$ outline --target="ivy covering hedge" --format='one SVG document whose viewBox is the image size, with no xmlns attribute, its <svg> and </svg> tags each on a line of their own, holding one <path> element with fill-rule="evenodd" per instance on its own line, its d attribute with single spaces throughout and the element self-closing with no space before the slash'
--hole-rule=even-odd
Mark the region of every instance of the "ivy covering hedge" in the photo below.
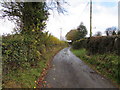
<svg viewBox="0 0 120 90">
<path fill-rule="evenodd" d="M 98 54 L 109 53 L 116 53 L 116 54 L 120 55 L 120 47 L 119 49 L 120 43 L 120 36 L 99 36 L 101 37 L 97 37 L 85 38 L 74 42 L 72 46 L 73 46 L 73 50 L 74 49 L 86 48 L 89 52 L 91 54 L 95 54 L 100 53 Z"/>
<path fill-rule="evenodd" d="M 3 59 L 2 57 L 3 65 L 3 74 L 7 74 L 12 71 L 20 69 L 20 68 L 25 69 L 32 67 L 37 67 L 39 61 L 41 60 L 45 60 L 47 59 L 43 56 L 45 56 L 44 54 L 49 51 L 50 51 L 52 47 L 57 46 L 63 46 L 63 48 L 66 44 L 65 42 L 61 41 L 55 37 L 51 35 L 50 35 L 47 33 L 41 33 L 40 31 L 40 33 L 36 35 L 32 34 L 34 35 L 27 35 L 19 34 L 3 36 L 2 39 L 2 53 Z"/>
</svg>

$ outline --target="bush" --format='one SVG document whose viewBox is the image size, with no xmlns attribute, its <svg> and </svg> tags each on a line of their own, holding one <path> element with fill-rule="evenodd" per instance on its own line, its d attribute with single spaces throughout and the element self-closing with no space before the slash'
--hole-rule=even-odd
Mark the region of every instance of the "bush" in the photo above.
<svg viewBox="0 0 120 90">
<path fill-rule="evenodd" d="M 85 39 L 76 40 L 78 41 L 73 42 L 72 46 L 74 50 L 75 49 L 86 48 L 87 40 L 88 39 L 83 38 Z"/>
</svg>

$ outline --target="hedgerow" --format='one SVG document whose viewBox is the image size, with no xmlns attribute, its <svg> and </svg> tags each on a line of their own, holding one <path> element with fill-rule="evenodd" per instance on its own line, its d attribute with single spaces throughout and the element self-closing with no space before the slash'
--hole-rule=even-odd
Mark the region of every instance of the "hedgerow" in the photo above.
<svg viewBox="0 0 120 90">
<path fill-rule="evenodd" d="M 2 41 L 2 52 L 3 60 L 2 58 L 3 62 L 3 74 L 7 74 L 12 71 L 17 70 L 21 68 L 24 69 L 28 69 L 30 67 L 37 67 L 38 63 L 41 59 L 44 59 L 45 60 L 44 54 L 52 48 L 50 47 L 59 46 L 65 46 L 66 44 L 65 42 L 61 41 L 55 37 L 51 35 L 50 35 L 47 33 L 41 33 L 40 31 L 40 34 L 32 35 L 27 35 L 19 34 L 3 36 Z"/>
<path fill-rule="evenodd" d="M 97 54 L 112 53 L 117 53 L 115 54 L 120 55 L 120 49 L 117 47 L 120 46 L 120 36 L 101 36 L 99 37 L 94 37 L 82 39 L 74 42 L 73 45 L 72 45 L 74 49 L 86 48 L 89 52 L 91 54 Z"/>
</svg>

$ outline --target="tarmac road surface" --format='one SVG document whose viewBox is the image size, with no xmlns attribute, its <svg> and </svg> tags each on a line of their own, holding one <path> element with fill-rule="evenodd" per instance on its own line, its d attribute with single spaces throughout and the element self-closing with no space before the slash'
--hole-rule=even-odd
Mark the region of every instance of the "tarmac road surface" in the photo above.
<svg viewBox="0 0 120 90">
<path fill-rule="evenodd" d="M 73 54 L 70 50 L 70 48 L 66 48 L 62 50 L 54 57 L 54 58 L 52 62 L 51 61 L 52 68 L 50 68 L 45 78 L 45 79 L 52 88 L 115 88 L 108 80 L 98 74 L 89 67 L 81 60 Z"/>
</svg>

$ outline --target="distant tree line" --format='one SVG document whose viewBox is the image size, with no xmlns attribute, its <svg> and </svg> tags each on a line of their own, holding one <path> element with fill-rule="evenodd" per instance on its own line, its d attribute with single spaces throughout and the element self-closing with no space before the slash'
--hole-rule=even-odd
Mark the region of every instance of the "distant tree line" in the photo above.
<svg viewBox="0 0 120 90">
<path fill-rule="evenodd" d="M 107 36 L 120 35 L 120 30 L 119 30 L 115 27 L 110 27 L 106 28 L 105 32 L 106 36 Z M 99 30 L 98 32 L 96 32 L 95 36 L 102 36 L 102 34 Z"/>
<path fill-rule="evenodd" d="M 110 27 L 105 30 L 107 31 L 105 31 L 107 36 L 116 35 L 120 35 L 120 30 L 116 30 L 118 29 L 115 27 Z"/>
</svg>

